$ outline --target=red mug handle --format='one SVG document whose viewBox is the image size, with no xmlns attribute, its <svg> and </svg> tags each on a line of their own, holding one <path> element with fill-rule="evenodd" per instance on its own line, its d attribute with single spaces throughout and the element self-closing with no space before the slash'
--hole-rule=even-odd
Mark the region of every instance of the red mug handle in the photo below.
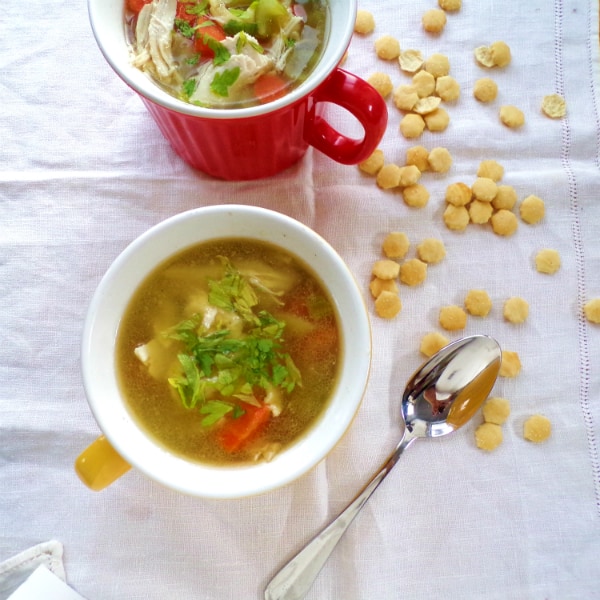
<svg viewBox="0 0 600 600">
<path fill-rule="evenodd" d="M 314 106 L 306 122 L 305 141 L 337 162 L 349 165 L 361 162 L 370 156 L 377 147 L 383 136 L 387 125 L 388 116 L 387 107 L 380 93 L 364 80 L 338 67 L 313 93 Z M 319 102 L 329 102 L 340 106 L 347 110 L 360 122 L 364 129 L 364 138 L 354 139 L 343 135 L 332 127 L 323 117 L 317 114 L 316 108 Z"/>
</svg>

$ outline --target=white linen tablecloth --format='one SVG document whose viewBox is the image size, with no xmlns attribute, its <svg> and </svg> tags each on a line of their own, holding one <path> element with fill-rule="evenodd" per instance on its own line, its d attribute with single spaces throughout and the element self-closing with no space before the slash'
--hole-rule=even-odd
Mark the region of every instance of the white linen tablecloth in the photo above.
<svg viewBox="0 0 600 600">
<path fill-rule="evenodd" d="M 396 85 L 410 81 L 395 64 L 377 59 L 372 45 L 383 33 L 399 38 L 402 47 L 447 54 L 462 97 L 447 107 L 452 119 L 447 130 L 409 143 L 398 132 L 400 113 L 389 100 L 389 126 L 381 145 L 388 160 L 403 164 L 408 146 L 447 147 L 453 156 L 452 170 L 444 175 L 425 173 L 421 179 L 432 195 L 425 209 L 408 209 L 398 193 L 380 191 L 372 178 L 310 150 L 299 164 L 268 181 L 222 183 L 191 169 L 172 152 L 139 100 L 106 65 L 89 28 L 85 2 L 35 1 L 30 3 L 4 2 L 0 13 L 0 562 L 46 539 L 63 543 L 67 582 L 88 600 L 257 599 L 275 571 L 348 502 L 393 448 L 399 436 L 399 402 L 405 382 L 422 360 L 418 347 L 423 334 L 439 329 L 436 315 L 443 304 L 461 304 L 469 288 L 486 288 L 495 304 L 488 318 L 470 318 L 465 333 L 487 333 L 521 356 L 523 371 L 516 379 L 499 379 L 493 394 L 509 398 L 512 408 L 501 447 L 489 455 L 476 448 L 473 433 L 479 418 L 452 437 L 415 444 L 363 510 L 337 548 L 307 598 L 314 600 L 479 599 L 600 599 L 600 327 L 582 319 L 583 303 L 600 295 L 600 100 L 598 92 L 598 7 L 595 0 L 465 1 L 439 37 L 423 33 L 420 16 L 436 2 L 365 0 L 359 6 L 375 14 L 376 32 L 353 40 L 345 68 L 366 78 L 375 71 L 388 72 Z M 86 490 L 73 473 L 73 459 L 99 432 L 85 401 L 79 367 L 79 347 L 84 316 L 95 286 L 116 255 L 139 234 L 164 218 L 191 208 L 220 203 L 254 204 L 281 211 L 310 225 L 336 248 L 363 286 L 372 316 L 374 349 L 370 381 L 359 413 L 349 433 L 324 462 L 300 480 L 274 493 L 237 501 L 211 501 L 178 495 L 132 471 L 101 494 Z M 505 239 L 478 225 L 456 234 L 442 224 L 445 186 L 454 181 L 472 182 L 482 159 L 495 159 L 505 167 L 504 183 L 515 186 L 520 199 L 534 193 L 546 201 L 546 219 Z M 394 321 L 376 317 L 367 284 L 386 232 L 405 231 L 414 245 L 428 236 L 442 238 L 449 254 L 444 262 L 431 268 L 425 285 L 400 289 L 404 309 Z M 485 71 L 474 62 L 473 48 L 503 39 L 512 48 L 513 62 L 503 70 Z M 521 430 L 526 416 L 544 413 L 553 423 L 552 439 L 539 446 L 524 441 Z M 523 296 L 530 304 L 529 320 L 517 327 L 502 320 L 502 304 L 510 296 Z M 562 269 L 552 277 L 536 273 L 532 260 L 539 248 L 555 248 L 562 256 Z M 499 98 L 490 105 L 479 104 L 471 95 L 474 81 L 487 75 L 499 82 Z M 539 111 L 543 95 L 561 93 L 569 104 L 566 118 L 552 121 Z M 525 112 L 526 125 L 510 131 L 497 120 L 501 104 L 515 104 Z M 357 127 L 344 112 L 330 111 L 339 129 L 353 134 Z"/>
</svg>

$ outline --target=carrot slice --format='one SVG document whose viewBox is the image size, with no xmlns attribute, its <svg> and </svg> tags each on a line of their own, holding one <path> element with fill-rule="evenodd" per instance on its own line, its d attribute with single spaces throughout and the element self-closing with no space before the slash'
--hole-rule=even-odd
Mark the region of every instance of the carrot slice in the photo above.
<svg viewBox="0 0 600 600">
<path fill-rule="evenodd" d="M 225 39 L 226 35 L 223 29 L 219 24 L 212 21 L 206 16 L 200 15 L 197 20 L 196 31 L 194 43 L 196 51 L 205 58 L 211 58 L 215 56 L 214 51 L 210 43 L 219 42 Z"/>
<path fill-rule="evenodd" d="M 270 408 L 265 405 L 258 407 L 244 403 L 242 403 L 245 413 L 241 416 L 235 419 L 230 417 L 221 428 L 217 435 L 218 442 L 224 450 L 230 453 L 237 452 L 254 439 L 264 430 L 270 420 L 271 414 Z"/>
<path fill-rule="evenodd" d="M 151 0 L 126 0 L 127 9 L 137 15 L 145 5 L 151 2 Z"/>
<path fill-rule="evenodd" d="M 296 294 L 289 299 L 288 300 L 285 305 L 285 312 L 295 315 L 304 319 L 310 322 L 310 312 L 307 304 L 307 300 L 305 295 Z"/>
<path fill-rule="evenodd" d="M 148 5 L 153 0 L 127 0 L 126 6 L 128 10 L 130 10 L 133 14 L 137 15 L 147 3 Z"/>
<path fill-rule="evenodd" d="M 254 94 L 260 103 L 266 103 L 285 96 L 287 83 L 282 77 L 272 73 L 268 73 L 261 76 L 254 84 Z"/>
<path fill-rule="evenodd" d="M 191 26 L 195 26 L 197 18 L 195 14 L 189 14 L 187 11 L 188 7 L 192 6 L 193 8 L 194 5 L 188 2 L 177 1 L 176 18 L 187 21 Z"/>
<path fill-rule="evenodd" d="M 338 332 L 334 320 L 324 320 L 317 325 L 314 329 L 299 340 L 296 352 L 292 355 L 296 365 L 301 371 L 313 362 L 324 363 L 329 363 L 332 359 L 332 353 L 335 353 L 338 343 Z"/>
</svg>

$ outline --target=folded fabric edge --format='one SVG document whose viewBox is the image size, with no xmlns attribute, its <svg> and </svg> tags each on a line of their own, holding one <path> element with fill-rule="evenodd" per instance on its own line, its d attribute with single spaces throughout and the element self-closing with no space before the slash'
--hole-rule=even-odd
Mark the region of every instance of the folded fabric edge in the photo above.
<svg viewBox="0 0 600 600">
<path fill-rule="evenodd" d="M 55 540 L 51 540 L 36 545 L 23 551 L 16 555 L 0 563 L 0 600 L 4 600 L 22 584 L 41 564 L 64 582 L 66 578 L 63 562 L 63 546 L 61 542 Z"/>
</svg>

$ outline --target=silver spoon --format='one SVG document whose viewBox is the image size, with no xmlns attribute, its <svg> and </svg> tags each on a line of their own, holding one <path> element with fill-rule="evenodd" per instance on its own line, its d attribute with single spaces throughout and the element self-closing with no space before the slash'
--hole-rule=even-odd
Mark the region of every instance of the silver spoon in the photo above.
<svg viewBox="0 0 600 600">
<path fill-rule="evenodd" d="M 418 438 L 429 438 L 443 436 L 459 428 L 471 419 L 488 396 L 498 376 L 501 360 L 501 351 L 497 342 L 490 337 L 478 335 L 458 340 L 444 347 L 416 371 L 407 384 L 402 400 L 402 414 L 405 425 L 402 438 L 389 458 L 349 505 L 276 574 L 265 590 L 265 600 L 302 600 L 308 591 L 340 539 L 371 495 L 397 462 L 404 451 Z"/>
</svg>

